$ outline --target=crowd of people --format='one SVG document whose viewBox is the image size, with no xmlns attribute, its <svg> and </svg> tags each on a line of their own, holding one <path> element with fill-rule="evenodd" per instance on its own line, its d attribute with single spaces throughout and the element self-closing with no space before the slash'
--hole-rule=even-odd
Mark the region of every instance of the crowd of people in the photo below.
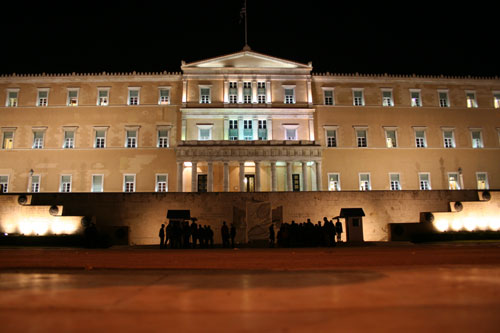
<svg viewBox="0 0 500 333">
<path fill-rule="evenodd" d="M 315 224 L 312 223 L 310 219 L 302 223 L 297 223 L 293 221 L 290 223 L 282 223 L 276 235 L 276 240 L 278 247 L 307 247 L 330 246 L 336 246 L 336 241 L 340 243 L 343 230 L 342 223 L 337 219 L 336 223 L 324 217 L 323 222 L 319 221 Z M 271 225 L 269 233 L 270 246 L 274 248 L 274 227 Z"/>
<path fill-rule="evenodd" d="M 204 248 L 213 247 L 214 241 L 214 233 L 210 226 L 206 225 L 198 225 L 194 219 L 190 225 L 188 221 L 176 221 L 174 220 L 169 222 L 167 227 L 163 223 L 159 232 L 160 244 L 160 248 L 184 249 L 193 248 Z"/>
<path fill-rule="evenodd" d="M 282 223 L 276 234 L 273 223 L 269 228 L 269 247 L 275 247 L 276 243 L 278 247 L 304 247 L 327 246 L 336 246 L 336 241 L 340 243 L 343 230 L 342 224 L 337 217 L 336 223 L 324 216 L 323 223 L 319 221 L 314 225 L 309 218 L 306 222 L 298 223 L 291 221 L 291 223 Z M 193 248 L 206 248 L 213 247 L 214 243 L 214 233 L 210 226 L 206 225 L 198 225 L 194 219 L 190 225 L 188 221 L 176 221 L 174 220 L 169 222 L 167 226 L 162 224 L 159 232 L 160 244 L 160 248 L 184 249 Z M 220 229 L 223 248 L 235 248 L 236 229 L 233 222 L 229 227 L 224 220 Z"/>
</svg>

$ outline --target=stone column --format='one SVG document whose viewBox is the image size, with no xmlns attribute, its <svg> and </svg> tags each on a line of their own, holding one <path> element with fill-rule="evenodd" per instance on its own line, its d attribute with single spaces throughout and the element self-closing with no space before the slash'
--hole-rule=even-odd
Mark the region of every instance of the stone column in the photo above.
<svg viewBox="0 0 500 333">
<path fill-rule="evenodd" d="M 238 117 L 238 140 L 244 140 L 244 126 L 243 117 Z"/>
<path fill-rule="evenodd" d="M 237 86 L 237 102 L 241 104 L 242 102 L 243 104 L 243 81 L 238 81 Z"/>
<path fill-rule="evenodd" d="M 276 166 L 276 162 L 271 162 L 271 188 L 272 192 L 276 192 L 277 190 L 277 183 Z"/>
<path fill-rule="evenodd" d="M 245 192 L 245 183 L 244 181 L 245 177 L 245 169 L 244 162 L 239 162 L 239 180 L 240 192 Z"/>
<path fill-rule="evenodd" d="M 272 121 L 272 117 L 269 116 L 267 119 L 266 125 L 267 127 L 267 139 L 269 140 L 273 140 L 273 130 Z"/>
<path fill-rule="evenodd" d="M 229 82 L 230 81 L 226 80 L 224 82 L 224 103 L 227 104 L 229 103 Z"/>
<path fill-rule="evenodd" d="M 185 79 L 183 79 L 183 84 L 182 99 L 182 103 L 185 104 L 187 103 L 187 95 L 188 81 Z"/>
<path fill-rule="evenodd" d="M 257 83 L 256 81 L 252 81 L 252 103 L 256 104 L 257 102 Z"/>
<path fill-rule="evenodd" d="M 184 141 L 187 139 L 187 120 L 184 118 L 182 118 L 181 123 L 181 140 Z"/>
<path fill-rule="evenodd" d="M 252 126 L 253 136 L 253 140 L 258 140 L 258 118 L 256 117 L 255 116 L 252 120 Z"/>
<path fill-rule="evenodd" d="M 271 104 L 272 103 L 271 88 L 271 81 L 267 81 L 266 84 L 266 102 L 267 104 Z"/>
<path fill-rule="evenodd" d="M 191 192 L 197 192 L 198 190 L 197 185 L 198 180 L 197 173 L 197 162 L 192 162 L 192 170 L 191 188 Z"/>
<path fill-rule="evenodd" d="M 213 192 L 213 162 L 208 162 L 207 180 L 207 192 Z"/>
<path fill-rule="evenodd" d="M 316 175 L 317 187 L 317 191 L 322 191 L 322 176 L 321 161 L 317 161 L 315 162 L 316 168 Z"/>
<path fill-rule="evenodd" d="M 303 161 L 302 164 L 302 175 L 303 191 L 308 191 L 308 187 L 307 170 L 307 162 Z"/>
<path fill-rule="evenodd" d="M 225 192 L 229 192 L 229 167 L 228 162 L 224 162 L 223 167 L 223 191 Z"/>
<path fill-rule="evenodd" d="M 229 140 L 229 121 L 228 117 L 224 117 L 223 124 L 223 140 Z"/>
<path fill-rule="evenodd" d="M 261 190 L 261 174 L 260 165 L 260 161 L 256 161 L 254 162 L 255 166 L 255 190 L 256 192 L 260 192 Z"/>
<path fill-rule="evenodd" d="M 309 118 L 309 140 L 314 141 L 315 139 L 314 121 L 314 120 L 311 116 L 311 118 Z"/>
<path fill-rule="evenodd" d="M 286 163 L 287 169 L 286 175 L 287 185 L 287 191 L 291 191 L 293 190 L 292 175 L 292 162 L 287 161 Z"/>
<path fill-rule="evenodd" d="M 183 192 L 183 162 L 177 162 L 177 192 Z"/>
</svg>

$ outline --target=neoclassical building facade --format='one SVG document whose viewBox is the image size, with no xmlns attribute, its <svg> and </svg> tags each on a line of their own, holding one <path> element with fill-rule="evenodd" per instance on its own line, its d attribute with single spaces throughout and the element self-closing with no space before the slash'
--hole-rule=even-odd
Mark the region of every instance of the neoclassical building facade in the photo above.
<svg viewBox="0 0 500 333">
<path fill-rule="evenodd" d="M 220 192 L 319 191 L 500 189 L 500 82 L 499 78 L 441 77 L 312 73 L 312 64 L 302 64 L 246 50 L 236 53 L 191 63 L 182 62 L 180 73 L 128 73 L 4 75 L 0 77 L 0 100 L 5 102 L 0 108 L 0 184 L 2 192 Z"/>
</svg>

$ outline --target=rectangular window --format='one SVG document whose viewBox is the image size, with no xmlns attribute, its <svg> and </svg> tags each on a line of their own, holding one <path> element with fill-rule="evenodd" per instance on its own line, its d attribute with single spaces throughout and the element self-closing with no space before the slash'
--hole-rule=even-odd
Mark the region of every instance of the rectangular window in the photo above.
<svg viewBox="0 0 500 333">
<path fill-rule="evenodd" d="M 126 138 L 125 147 L 128 148 L 137 148 L 137 130 L 126 130 Z"/>
<path fill-rule="evenodd" d="M 334 99 L 333 90 L 331 89 L 324 89 L 324 104 L 327 105 L 334 105 Z"/>
<path fill-rule="evenodd" d="M 211 89 L 208 87 L 200 87 L 200 103 L 203 104 L 207 104 L 211 103 Z"/>
<path fill-rule="evenodd" d="M 261 140 L 267 140 L 267 120 L 258 120 L 258 139 Z"/>
<path fill-rule="evenodd" d="M 472 146 L 474 148 L 481 148 L 485 147 L 483 145 L 482 134 L 480 130 L 471 130 Z"/>
<path fill-rule="evenodd" d="M 425 148 L 426 146 L 426 140 L 425 131 L 423 130 L 415 130 L 415 138 L 416 142 L 415 143 L 417 148 Z"/>
<path fill-rule="evenodd" d="M 238 132 L 238 120 L 232 119 L 230 120 L 229 121 L 229 129 L 228 133 L 229 137 L 229 140 L 238 140 L 239 133 Z"/>
<path fill-rule="evenodd" d="M 37 102 L 37 106 L 44 106 L 42 107 L 48 106 L 48 98 L 49 90 L 47 89 L 39 89 L 38 92 Z"/>
<path fill-rule="evenodd" d="M 293 129 L 285 129 L 286 135 L 286 140 L 297 140 L 297 129 L 295 128 Z"/>
<path fill-rule="evenodd" d="M 439 103 L 440 107 L 448 107 L 450 106 L 449 102 L 448 91 L 440 91 L 438 92 L 439 98 Z"/>
<path fill-rule="evenodd" d="M 170 89 L 168 88 L 159 88 L 159 97 L 158 104 L 162 105 L 166 105 L 170 104 Z"/>
<path fill-rule="evenodd" d="M 356 130 L 357 143 L 357 147 L 367 147 L 367 131 L 365 130 Z"/>
<path fill-rule="evenodd" d="M 135 192 L 135 175 L 124 175 L 124 186 L 123 188 L 124 192 Z"/>
<path fill-rule="evenodd" d="M 31 177 L 31 187 L 30 191 L 34 193 L 36 193 L 40 192 L 40 176 L 38 175 L 34 175 L 32 176 Z"/>
<path fill-rule="evenodd" d="M 103 192 L 103 175 L 92 175 L 92 187 L 91 191 L 94 192 Z"/>
<path fill-rule="evenodd" d="M 366 173 L 360 173 L 359 176 L 360 191 L 367 191 L 371 190 L 370 178 L 370 174 Z"/>
<path fill-rule="evenodd" d="M 243 102 L 247 104 L 250 103 L 251 103 L 252 95 L 252 83 L 250 82 L 243 82 Z"/>
<path fill-rule="evenodd" d="M 460 190 L 460 186 L 458 173 L 448 173 L 448 179 L 449 189 L 452 190 Z"/>
<path fill-rule="evenodd" d="M 294 104 L 295 102 L 295 89 L 293 88 L 285 88 L 284 91 L 285 96 L 284 103 L 287 104 Z"/>
<path fill-rule="evenodd" d="M 70 175 L 63 175 L 61 176 L 60 187 L 60 192 L 64 192 L 68 193 L 71 192 L 72 188 L 72 176 Z"/>
<path fill-rule="evenodd" d="M 326 130 L 326 141 L 327 147 L 337 147 L 337 143 L 336 132 L 338 132 L 334 129 L 328 129 L 330 130 Z"/>
<path fill-rule="evenodd" d="M 392 92 L 392 90 L 382 90 L 382 105 L 385 106 L 394 106 Z"/>
<path fill-rule="evenodd" d="M 467 91 L 466 94 L 467 107 L 470 108 L 477 108 L 478 106 L 476 98 L 476 93 L 472 91 Z"/>
<path fill-rule="evenodd" d="M 78 96 L 79 90 L 77 89 L 68 89 L 67 101 L 67 105 L 70 106 L 77 106 L 78 104 Z"/>
<path fill-rule="evenodd" d="M 363 106 L 365 105 L 363 91 L 362 89 L 353 89 L 353 105 L 356 106 Z"/>
<path fill-rule="evenodd" d="M 104 130 L 96 130 L 95 133 L 95 148 L 105 148 L 106 146 L 106 131 Z"/>
<path fill-rule="evenodd" d="M 7 90 L 7 95 L 6 106 L 9 107 L 17 107 L 18 105 L 18 89 L 14 90 Z"/>
<path fill-rule="evenodd" d="M 243 132 L 244 140 L 253 140 L 253 121 L 251 120 L 244 120 L 243 123 Z"/>
<path fill-rule="evenodd" d="M 329 173 L 328 176 L 328 190 L 331 191 L 339 191 L 341 190 L 340 185 L 340 174 L 336 173 Z"/>
<path fill-rule="evenodd" d="M 2 149 L 7 149 L 5 150 L 12 149 L 13 149 L 14 131 L 3 131 L 2 145 Z"/>
<path fill-rule="evenodd" d="M 65 131 L 64 132 L 64 139 L 63 148 L 66 149 L 70 149 L 74 148 L 75 132 L 73 131 L 67 130 Z"/>
<path fill-rule="evenodd" d="M 169 131 L 166 129 L 159 129 L 158 132 L 158 138 L 157 147 L 162 148 L 168 148 L 169 146 L 169 136 L 168 138 Z"/>
<path fill-rule="evenodd" d="M 480 190 L 485 190 L 489 189 L 489 187 L 487 173 L 483 172 L 478 172 L 476 173 L 477 189 Z"/>
<path fill-rule="evenodd" d="M 98 94 L 97 105 L 102 106 L 108 106 L 109 104 L 109 88 L 100 88 L 102 89 L 98 89 Z"/>
<path fill-rule="evenodd" d="M 35 131 L 33 132 L 34 136 L 33 144 L 32 148 L 35 149 L 42 149 L 44 145 L 44 131 Z"/>
<path fill-rule="evenodd" d="M 430 174 L 428 173 L 419 173 L 419 184 L 420 190 L 431 190 L 430 179 Z"/>
<path fill-rule="evenodd" d="M 266 103 L 266 82 L 262 81 L 258 82 L 257 83 L 257 96 L 258 102 L 259 104 L 263 104 Z"/>
<path fill-rule="evenodd" d="M 156 175 L 156 192 L 166 192 L 168 191 L 168 187 L 167 176 L 166 174 L 158 174 L 160 175 Z"/>
<path fill-rule="evenodd" d="M 389 173 L 390 181 L 390 190 L 401 190 L 400 177 L 400 175 L 396 173 L 391 173 L 390 175 Z"/>
<path fill-rule="evenodd" d="M 444 130 L 443 133 L 444 147 L 447 148 L 455 148 L 455 143 L 454 134 L 452 130 Z"/>
<path fill-rule="evenodd" d="M 0 192 L 3 193 L 7 193 L 8 191 L 9 176 L 4 175 L 0 175 Z"/>
<path fill-rule="evenodd" d="M 203 141 L 210 140 L 211 140 L 211 128 L 199 128 L 199 140 Z"/>
<path fill-rule="evenodd" d="M 396 134 L 396 130 L 385 130 L 386 138 L 386 144 L 387 148 L 393 148 L 397 147 L 397 141 Z"/>
<path fill-rule="evenodd" d="M 498 109 L 499 107 L 500 109 L 500 92 L 494 92 L 493 95 L 494 108 Z"/>
<path fill-rule="evenodd" d="M 233 81 L 231 82 L 229 82 L 229 94 L 228 92 L 229 98 L 229 103 L 234 104 L 238 103 L 237 102 L 237 93 L 238 95 L 237 86 L 237 82 Z"/>
<path fill-rule="evenodd" d="M 410 90 L 411 102 L 411 106 L 414 107 L 420 107 L 422 106 L 421 99 L 421 94 L 420 90 Z"/>
<path fill-rule="evenodd" d="M 139 105 L 140 91 L 140 89 L 138 88 L 129 88 L 128 93 L 128 105 Z"/>
</svg>

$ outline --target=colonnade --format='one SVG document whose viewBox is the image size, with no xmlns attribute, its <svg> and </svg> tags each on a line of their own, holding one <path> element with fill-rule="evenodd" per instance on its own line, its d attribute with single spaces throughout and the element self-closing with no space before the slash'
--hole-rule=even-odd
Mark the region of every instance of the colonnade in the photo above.
<svg viewBox="0 0 500 333">
<path fill-rule="evenodd" d="M 198 192 L 198 163 L 206 163 L 207 167 L 207 192 L 213 192 L 214 184 L 214 161 L 191 161 L 191 192 Z M 255 168 L 255 191 L 258 192 L 262 191 L 261 184 L 261 167 L 262 163 L 269 163 L 271 171 L 271 191 L 274 192 L 278 191 L 277 161 L 253 161 Z M 286 161 L 286 191 L 293 191 L 293 180 L 292 178 L 293 164 L 299 161 Z M 246 192 L 245 175 L 245 161 L 237 161 L 239 168 L 239 192 Z M 183 192 L 183 181 L 184 161 L 177 161 L 177 192 Z M 321 161 L 314 161 L 316 177 L 316 191 L 322 191 L 322 166 Z M 229 192 L 229 167 L 230 161 L 222 161 L 223 167 L 223 192 Z M 300 161 L 301 167 L 302 187 L 305 191 L 308 187 L 307 165 L 308 161 Z"/>
</svg>

